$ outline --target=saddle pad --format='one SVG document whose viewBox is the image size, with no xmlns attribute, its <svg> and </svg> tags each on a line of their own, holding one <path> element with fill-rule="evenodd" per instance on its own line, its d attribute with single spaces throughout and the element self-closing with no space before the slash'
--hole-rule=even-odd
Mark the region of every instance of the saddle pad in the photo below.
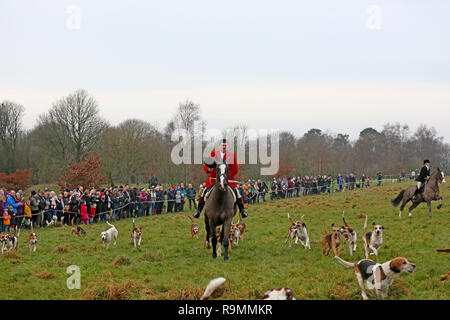
<svg viewBox="0 0 450 320">
<path fill-rule="evenodd" d="M 207 191 L 205 195 L 204 199 L 205 203 L 206 201 L 214 188 L 215 188 L 215 185 Z M 233 189 L 228 185 L 227 186 L 231 191 L 233 195 L 234 201 L 234 202 L 238 202 L 237 201 L 236 195 Z"/>
</svg>

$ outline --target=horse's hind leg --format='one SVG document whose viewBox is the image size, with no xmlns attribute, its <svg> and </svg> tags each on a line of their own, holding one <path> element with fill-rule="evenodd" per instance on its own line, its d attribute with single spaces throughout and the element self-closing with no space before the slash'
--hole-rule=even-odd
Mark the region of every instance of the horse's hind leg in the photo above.
<svg viewBox="0 0 450 320">
<path fill-rule="evenodd" d="M 409 210 L 409 215 L 410 219 L 412 217 L 412 213 L 411 213 L 413 209 L 417 207 L 419 203 L 413 203 L 413 205 L 409 208 L 408 212 Z"/>
<path fill-rule="evenodd" d="M 399 218 L 401 219 L 403 210 L 404 210 L 404 208 L 406 205 L 407 201 L 403 200 L 402 204 L 400 208 Z"/>
<path fill-rule="evenodd" d="M 224 261 L 228 261 L 228 256 L 229 238 L 231 226 L 231 221 L 228 221 L 224 223 L 223 228 L 224 229 L 223 231 L 224 237 L 223 235 L 222 241 L 224 249 Z"/>
</svg>

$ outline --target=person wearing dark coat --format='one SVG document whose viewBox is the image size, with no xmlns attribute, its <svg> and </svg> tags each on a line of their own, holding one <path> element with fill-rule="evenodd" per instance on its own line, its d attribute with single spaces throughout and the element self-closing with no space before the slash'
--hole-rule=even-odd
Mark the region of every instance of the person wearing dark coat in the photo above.
<svg viewBox="0 0 450 320">
<path fill-rule="evenodd" d="M 417 194 L 419 193 L 421 189 L 423 184 L 427 182 L 431 175 L 430 166 L 430 161 L 428 160 L 424 160 L 424 166 L 421 168 L 419 176 L 416 178 L 417 186 L 416 190 L 413 196 L 412 200 L 414 200 L 417 198 Z"/>
</svg>

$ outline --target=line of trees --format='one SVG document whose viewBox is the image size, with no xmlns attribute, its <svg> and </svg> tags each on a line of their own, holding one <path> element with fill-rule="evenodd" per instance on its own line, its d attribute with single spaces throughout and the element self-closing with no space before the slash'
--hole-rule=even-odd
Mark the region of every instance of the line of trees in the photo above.
<svg viewBox="0 0 450 320">
<path fill-rule="evenodd" d="M 141 119 L 128 119 L 117 125 L 111 125 L 101 116 L 96 99 L 84 90 L 78 90 L 55 101 L 47 113 L 40 115 L 34 128 L 25 131 L 23 124 L 24 106 L 12 101 L 3 101 L 0 106 L 0 172 L 7 174 L 13 173 L 18 169 L 31 169 L 32 184 L 44 184 L 56 182 L 67 168 L 76 165 L 86 159 L 87 155 L 94 155 L 101 159 L 102 174 L 113 184 L 130 183 L 147 183 L 150 177 L 156 176 L 163 182 L 186 182 L 199 183 L 204 180 L 201 165 L 174 165 L 170 159 L 171 151 L 176 143 L 171 141 L 172 133 L 178 129 L 186 130 L 192 138 L 197 137 L 204 138 L 208 123 L 202 119 L 200 106 L 189 100 L 180 103 L 175 114 L 164 126 Z M 405 172 L 419 167 L 423 158 L 429 158 L 434 166 L 448 167 L 450 163 L 450 146 L 439 136 L 434 128 L 422 125 L 413 133 L 407 125 L 387 123 L 380 132 L 372 128 L 363 129 L 356 141 L 350 141 L 349 135 L 343 133 L 335 134 L 314 128 L 299 137 L 287 131 L 280 132 L 280 167 L 279 176 L 290 175 L 333 174 L 353 172 L 357 174 L 373 175 L 380 171 L 386 174 Z M 240 179 L 259 178 L 260 165 L 242 165 Z M 248 151 L 248 128 L 242 124 L 238 124 L 228 130 L 236 132 L 241 143 L 245 143 Z"/>
</svg>

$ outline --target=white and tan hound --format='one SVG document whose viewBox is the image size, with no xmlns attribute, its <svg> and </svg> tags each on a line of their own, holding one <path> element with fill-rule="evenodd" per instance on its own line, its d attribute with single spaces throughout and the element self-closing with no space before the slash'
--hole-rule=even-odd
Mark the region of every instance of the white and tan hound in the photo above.
<svg viewBox="0 0 450 320">
<path fill-rule="evenodd" d="M 374 255 L 378 258 L 378 251 L 383 243 L 383 234 L 384 226 L 375 224 L 375 222 L 372 223 L 373 228 L 370 232 L 367 230 L 367 226 L 368 216 L 366 216 L 364 227 L 364 235 L 362 239 L 365 251 L 365 256 L 367 260 L 370 255 Z"/>
<path fill-rule="evenodd" d="M 133 219 L 133 228 L 131 236 L 131 241 L 134 241 L 134 247 L 141 246 L 142 234 L 142 227 L 136 227 L 135 224 L 135 219 Z"/>
<path fill-rule="evenodd" d="M 375 288 L 378 299 L 386 299 L 388 296 L 390 288 L 395 278 L 402 273 L 413 273 L 417 265 L 411 263 L 406 259 L 402 257 L 399 257 L 384 263 L 380 264 L 368 259 L 362 260 L 357 263 L 352 263 L 345 261 L 336 255 L 335 259 L 348 268 L 354 268 L 356 276 L 362 292 L 362 296 L 364 300 L 369 300 L 365 290 L 364 280 L 368 282 L 368 287 Z"/>
<path fill-rule="evenodd" d="M 35 252 L 37 248 L 38 239 L 37 235 L 34 230 L 33 225 L 32 221 L 30 226 L 31 228 L 31 232 L 29 236 L 29 246 L 30 252 Z"/>
<path fill-rule="evenodd" d="M 343 211 L 342 217 L 344 224 L 345 225 L 340 228 L 340 231 L 344 238 L 344 242 L 348 242 L 350 254 L 352 256 L 354 251 L 355 252 L 356 252 L 357 246 L 357 234 L 355 230 L 348 225 L 346 221 L 344 216 L 344 212 Z"/>
</svg>

